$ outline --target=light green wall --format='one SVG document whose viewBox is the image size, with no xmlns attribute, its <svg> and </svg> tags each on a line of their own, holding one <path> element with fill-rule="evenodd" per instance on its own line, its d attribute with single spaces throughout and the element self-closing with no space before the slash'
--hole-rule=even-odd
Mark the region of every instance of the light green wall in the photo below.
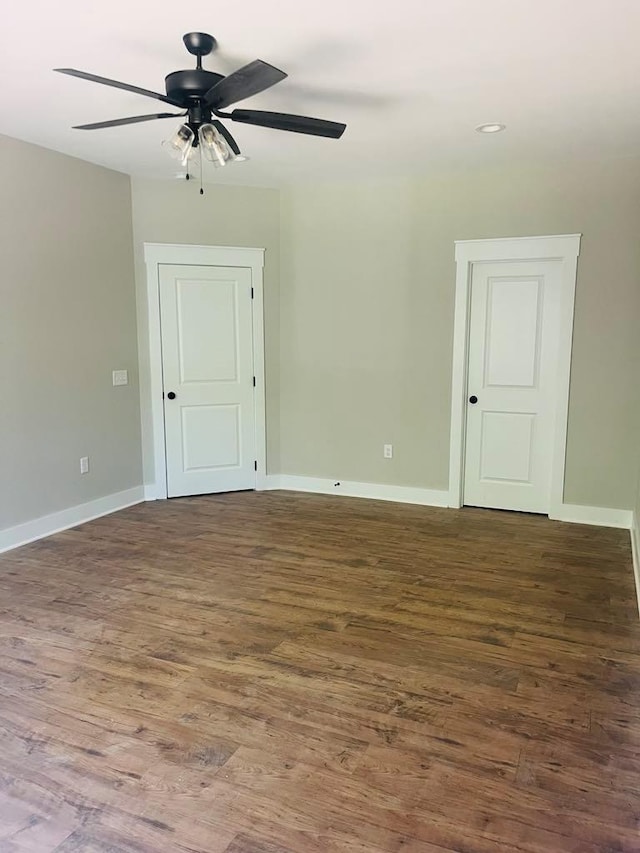
<svg viewBox="0 0 640 853">
<path fill-rule="evenodd" d="M 442 489 L 447 488 L 455 239 L 583 232 L 577 297 L 568 448 L 566 501 L 579 504 L 640 509 L 636 483 L 640 413 L 640 336 L 636 333 L 640 307 L 640 163 L 613 165 L 563 165 L 554 170 L 451 175 L 428 179 L 333 186 L 302 186 L 284 191 L 211 185 L 202 199 L 194 186 L 182 182 L 132 181 L 133 226 L 139 307 L 145 315 L 142 246 L 145 241 L 265 247 L 268 471 Z M 140 441 L 130 189 L 128 177 L 15 140 L 0 137 L 3 280 L 0 320 L 0 377 L 5 399 L 0 412 L 0 529 L 140 484 Z M 148 368 L 143 327 L 140 384 L 143 431 L 149 437 Z M 111 369 L 128 368 L 131 385 L 113 389 Z M 79 456 L 91 456 L 91 474 L 79 475 Z M 394 443 L 394 460 L 382 460 L 382 443 Z"/>
<path fill-rule="evenodd" d="M 639 464 L 638 469 L 637 487 L 633 511 L 634 513 L 633 526 L 636 532 L 637 541 L 640 545 L 640 466 Z"/>
<path fill-rule="evenodd" d="M 144 242 L 214 245 L 265 248 L 264 288 L 265 292 L 265 337 L 267 440 L 267 469 L 270 473 L 279 471 L 279 283 L 280 225 L 279 194 L 277 190 L 216 185 L 205 186 L 205 196 L 200 196 L 194 182 L 178 181 L 174 182 L 132 179 L 132 205 L 138 310 L 142 321 L 140 343 L 141 360 L 140 365 L 143 447 L 145 483 L 154 482 L 147 332 L 145 321 L 147 312 L 145 291 L 146 279 L 143 251 Z"/>
<path fill-rule="evenodd" d="M 298 186 L 282 195 L 281 363 L 281 469 L 283 473 L 441 489 L 448 487 L 449 436 L 454 292 L 454 240 L 580 232 L 583 236 L 578 275 L 569 422 L 565 502 L 615 508 L 630 508 L 634 502 L 638 427 L 640 423 L 638 321 L 640 314 L 640 163 L 613 164 L 563 164 L 556 169 L 452 174 L 430 179 L 333 186 Z M 394 460 L 382 459 L 382 444 L 394 444 Z"/>
<path fill-rule="evenodd" d="M 0 412 L 0 530 L 140 484 L 141 467 L 135 307 L 129 177 L 48 150 L 0 136 L 0 236 L 2 267 L 0 282 L 0 382 L 2 397 Z M 111 370 L 119 367 L 129 369 L 130 386 L 113 388 Z M 79 475 L 79 458 L 90 456 L 90 474 Z"/>
</svg>

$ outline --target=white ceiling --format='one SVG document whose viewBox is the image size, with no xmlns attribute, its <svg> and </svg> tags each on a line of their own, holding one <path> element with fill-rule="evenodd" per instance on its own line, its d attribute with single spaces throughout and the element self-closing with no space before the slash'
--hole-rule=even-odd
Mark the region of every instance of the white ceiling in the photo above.
<svg viewBox="0 0 640 853">
<path fill-rule="evenodd" d="M 168 72 L 194 64 L 182 43 L 181 34 L 193 30 L 209 32 L 219 40 L 219 51 L 204 60 L 207 68 L 226 74 L 256 57 L 288 71 L 289 79 L 240 106 L 310 115 L 348 123 L 342 140 L 328 140 L 235 124 L 230 126 L 249 162 L 210 172 L 211 178 L 229 183 L 273 185 L 300 180 L 407 174 L 447 168 L 542 162 L 562 156 L 625 157 L 640 151 L 640 0 L 387 0 L 325 0 L 313 4 L 302 0 L 244 0 L 234 3 L 116 0 L 98 4 L 87 0 L 35 0 L 6 4 L 0 37 L 0 132 L 138 176 L 172 178 L 177 168 L 159 145 L 175 126 L 172 119 L 100 131 L 73 131 L 70 125 L 165 110 L 159 102 L 51 72 L 54 67 L 73 67 L 159 91 Z M 474 126 L 489 120 L 506 123 L 508 131 L 491 137 L 474 133 Z"/>
</svg>

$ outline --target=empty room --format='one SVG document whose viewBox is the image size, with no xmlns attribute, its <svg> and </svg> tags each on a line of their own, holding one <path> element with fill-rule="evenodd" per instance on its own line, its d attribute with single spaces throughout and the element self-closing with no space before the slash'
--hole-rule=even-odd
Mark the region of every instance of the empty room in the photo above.
<svg viewBox="0 0 640 853">
<path fill-rule="evenodd" d="M 640 260 L 640 5 L 634 0 L 419 0 L 217 5 L 34 0 L 5 7 L 0 38 L 0 376 L 0 853 L 638 853 L 640 849 Z"/>
</svg>

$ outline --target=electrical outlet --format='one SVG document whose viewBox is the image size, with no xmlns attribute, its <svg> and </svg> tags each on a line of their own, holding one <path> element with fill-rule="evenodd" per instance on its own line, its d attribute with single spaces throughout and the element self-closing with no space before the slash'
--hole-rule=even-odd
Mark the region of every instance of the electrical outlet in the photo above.
<svg viewBox="0 0 640 853">
<path fill-rule="evenodd" d="M 80 458 L 80 473 L 85 474 L 89 473 L 89 457 L 85 456 Z"/>
<path fill-rule="evenodd" d="M 112 370 L 112 382 L 113 386 L 119 386 L 128 384 L 128 371 L 125 369 L 118 370 Z"/>
<path fill-rule="evenodd" d="M 383 447 L 383 454 L 384 458 L 389 459 L 393 458 L 393 445 L 391 444 L 385 444 Z"/>
</svg>

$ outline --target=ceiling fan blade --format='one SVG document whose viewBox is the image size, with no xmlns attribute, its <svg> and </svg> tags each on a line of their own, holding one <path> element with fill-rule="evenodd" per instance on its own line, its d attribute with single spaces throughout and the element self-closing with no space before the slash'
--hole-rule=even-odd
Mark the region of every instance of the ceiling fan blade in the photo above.
<svg viewBox="0 0 640 853">
<path fill-rule="evenodd" d="M 255 60 L 224 78 L 213 86 L 205 95 L 205 101 L 209 107 L 216 109 L 225 108 L 241 100 L 264 91 L 287 77 L 286 73 L 261 60 Z"/>
<path fill-rule="evenodd" d="M 280 113 L 251 110 L 235 109 L 229 116 L 232 120 L 253 125 L 287 131 L 337 139 L 341 137 L 346 128 L 346 124 L 309 117 Z"/>
<path fill-rule="evenodd" d="M 156 92 L 89 73 L 70 68 L 59 68 L 54 71 L 105 85 L 156 99 L 173 105 L 177 107 L 185 107 L 183 103 Z"/>
<path fill-rule="evenodd" d="M 104 121 L 82 125 L 72 127 L 72 129 L 83 129 L 87 130 L 107 128 L 143 122 L 165 118 L 180 118 L 186 115 L 186 113 L 161 113 L 141 116 L 137 116 Z"/>
</svg>

